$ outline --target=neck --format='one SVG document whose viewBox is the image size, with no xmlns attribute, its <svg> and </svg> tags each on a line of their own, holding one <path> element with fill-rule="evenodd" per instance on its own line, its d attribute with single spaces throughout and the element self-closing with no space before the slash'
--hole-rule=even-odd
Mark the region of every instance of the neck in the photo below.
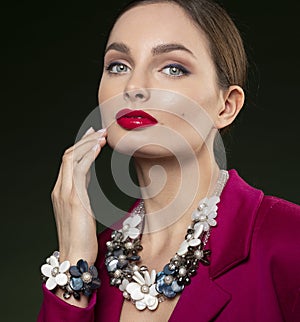
<svg viewBox="0 0 300 322">
<path fill-rule="evenodd" d="M 194 158 L 177 158 L 173 157 L 149 159 L 141 158 L 135 158 L 135 163 L 142 196 L 144 200 L 146 213 L 143 235 L 143 242 L 148 240 L 150 244 L 158 244 L 165 245 L 165 242 L 171 238 L 182 241 L 188 226 L 191 222 L 191 213 L 196 209 L 198 204 L 201 199 L 211 194 L 219 174 L 219 169 L 215 161 L 211 157 L 211 153 L 206 147 L 202 147 L 201 151 L 197 151 Z M 155 243 L 150 242 L 155 238 Z"/>
</svg>

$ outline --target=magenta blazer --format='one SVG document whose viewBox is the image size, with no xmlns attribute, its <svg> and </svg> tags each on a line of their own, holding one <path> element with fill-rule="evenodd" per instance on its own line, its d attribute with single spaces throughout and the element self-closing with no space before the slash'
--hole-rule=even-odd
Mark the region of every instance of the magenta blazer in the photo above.
<svg viewBox="0 0 300 322">
<path fill-rule="evenodd" d="M 210 266 L 200 266 L 190 285 L 185 288 L 169 320 L 171 322 L 193 321 L 244 322 L 277 322 L 281 321 L 294 322 L 300 322 L 300 207 L 296 205 L 275 197 L 265 196 L 263 192 L 250 186 L 240 178 L 235 170 L 229 170 L 229 179 L 222 193 L 218 213 L 218 225 L 212 232 L 208 245 L 212 252 Z M 102 281 L 102 285 L 97 293 L 93 295 L 87 308 L 77 308 L 61 300 L 43 286 L 44 298 L 37 322 L 60 322 L 64 321 L 81 322 L 119 322 L 123 301 L 122 293 L 115 287 L 109 286 L 109 278 L 104 265 L 105 243 L 110 237 L 110 230 L 105 230 L 99 237 L 99 256 L 96 264 L 99 270 Z"/>
</svg>

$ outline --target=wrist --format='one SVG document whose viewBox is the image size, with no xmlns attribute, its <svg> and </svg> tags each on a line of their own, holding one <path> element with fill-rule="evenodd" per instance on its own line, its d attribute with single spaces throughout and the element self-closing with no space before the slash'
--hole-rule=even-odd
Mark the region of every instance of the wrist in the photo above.
<svg viewBox="0 0 300 322">
<path fill-rule="evenodd" d="M 59 258 L 61 262 L 65 261 L 65 260 L 69 261 L 71 266 L 73 265 L 77 265 L 77 263 L 80 259 L 84 259 L 88 264 L 89 266 L 94 265 L 97 255 L 98 254 L 92 255 L 88 252 L 84 251 L 80 251 L 76 250 L 77 251 L 69 251 L 67 252 L 63 251 L 59 251 Z"/>
</svg>

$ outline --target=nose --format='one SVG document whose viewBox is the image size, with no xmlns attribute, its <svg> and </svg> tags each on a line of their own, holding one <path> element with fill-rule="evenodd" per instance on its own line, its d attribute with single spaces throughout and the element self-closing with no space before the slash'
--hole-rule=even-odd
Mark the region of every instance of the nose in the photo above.
<svg viewBox="0 0 300 322">
<path fill-rule="evenodd" d="M 135 102 L 143 102 L 148 100 L 149 98 L 149 90 L 144 88 L 137 88 L 139 89 L 126 90 L 124 93 L 124 97 L 126 101 Z"/>
<path fill-rule="evenodd" d="M 131 79 L 130 79 L 126 85 L 123 96 L 126 101 L 132 103 L 140 102 L 144 102 L 148 100 L 150 96 L 150 92 L 148 88 L 146 86 L 146 81 L 144 78 L 142 79 L 136 75 L 132 75 Z"/>
</svg>

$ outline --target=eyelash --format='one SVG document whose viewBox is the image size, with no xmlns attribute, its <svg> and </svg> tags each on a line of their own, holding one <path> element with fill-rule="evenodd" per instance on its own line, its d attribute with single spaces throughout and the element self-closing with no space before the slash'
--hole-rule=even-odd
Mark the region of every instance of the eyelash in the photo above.
<svg viewBox="0 0 300 322">
<path fill-rule="evenodd" d="M 178 69 L 181 74 L 179 75 L 173 75 L 165 73 L 168 77 L 176 78 L 180 78 L 189 75 L 190 73 L 186 68 L 179 64 L 168 64 L 168 65 L 164 67 L 159 71 L 162 71 L 166 69 L 170 69 L 173 68 Z M 123 66 L 127 69 L 129 69 L 129 67 L 124 64 L 120 62 L 115 62 L 108 64 L 105 68 L 105 70 L 111 75 L 116 75 L 124 73 L 126 73 L 126 71 L 124 72 L 114 72 L 112 71 L 113 67 L 119 66 Z"/>
<path fill-rule="evenodd" d="M 190 73 L 186 68 L 179 64 L 170 64 L 161 69 L 162 72 L 165 69 L 169 69 L 174 68 L 178 69 L 181 73 L 181 75 L 176 75 L 178 76 L 174 75 L 166 74 L 168 76 L 174 78 L 179 78 L 189 75 Z"/>
<path fill-rule="evenodd" d="M 119 74 L 123 72 L 112 72 L 112 68 L 118 66 L 122 65 L 123 66 L 127 68 L 128 69 L 129 67 L 124 64 L 120 62 L 115 62 L 108 64 L 105 69 L 109 74 Z"/>
</svg>

